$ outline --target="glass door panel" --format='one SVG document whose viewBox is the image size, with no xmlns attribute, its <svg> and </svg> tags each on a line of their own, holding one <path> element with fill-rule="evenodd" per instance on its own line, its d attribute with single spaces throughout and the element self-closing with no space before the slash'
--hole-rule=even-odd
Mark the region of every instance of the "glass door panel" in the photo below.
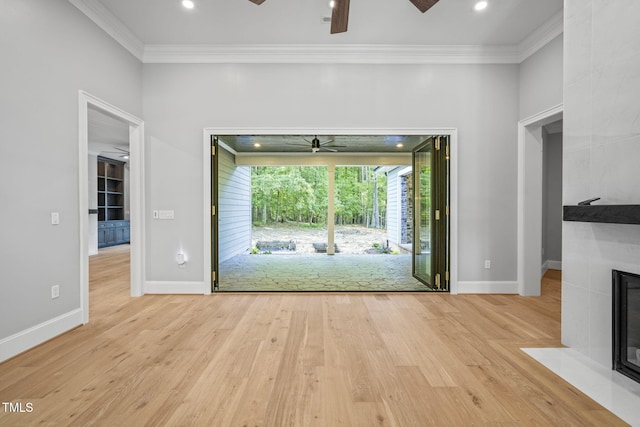
<svg viewBox="0 0 640 427">
<path fill-rule="evenodd" d="M 431 153 L 432 149 L 432 138 L 426 141 L 414 151 L 413 161 L 414 193 L 414 224 L 413 275 L 419 280 L 432 289 L 434 285 L 432 280 L 431 261 L 431 234 L 432 236 L 431 205 L 432 159 Z"/>
<path fill-rule="evenodd" d="M 414 227 L 413 244 L 414 248 L 413 275 L 432 290 L 443 291 L 449 291 L 449 233 L 450 229 L 449 218 L 449 138 L 446 136 L 430 137 L 414 150 L 413 157 L 414 193 Z"/>
</svg>

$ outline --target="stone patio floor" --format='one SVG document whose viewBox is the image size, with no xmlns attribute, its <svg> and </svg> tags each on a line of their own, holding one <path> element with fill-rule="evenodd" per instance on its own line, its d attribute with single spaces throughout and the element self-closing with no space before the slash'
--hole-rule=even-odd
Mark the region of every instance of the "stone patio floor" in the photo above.
<svg viewBox="0 0 640 427">
<path fill-rule="evenodd" d="M 219 290 L 224 292 L 247 291 L 259 292 L 268 291 L 428 291 L 427 287 L 413 277 L 411 273 L 412 265 L 411 255 L 395 255 L 383 254 L 365 255 L 339 254 L 334 255 L 318 254 L 269 254 L 253 255 L 245 254 L 237 255 L 219 265 Z"/>
</svg>

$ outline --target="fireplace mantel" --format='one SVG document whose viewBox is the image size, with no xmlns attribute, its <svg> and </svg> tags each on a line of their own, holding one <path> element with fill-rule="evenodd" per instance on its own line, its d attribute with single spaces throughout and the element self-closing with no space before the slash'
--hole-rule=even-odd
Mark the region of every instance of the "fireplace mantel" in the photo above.
<svg viewBox="0 0 640 427">
<path fill-rule="evenodd" d="M 626 224 L 640 224 L 640 205 L 576 205 L 572 206 L 563 206 L 563 220 L 567 221 L 605 223 Z"/>
</svg>

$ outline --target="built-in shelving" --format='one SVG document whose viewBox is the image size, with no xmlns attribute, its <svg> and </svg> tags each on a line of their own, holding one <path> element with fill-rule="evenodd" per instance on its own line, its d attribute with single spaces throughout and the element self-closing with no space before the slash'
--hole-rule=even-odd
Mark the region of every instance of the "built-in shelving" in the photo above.
<svg viewBox="0 0 640 427">
<path fill-rule="evenodd" d="M 574 206 L 563 206 L 563 220 L 567 221 L 605 223 L 626 224 L 640 224 L 640 205 L 578 205 Z"/>
<path fill-rule="evenodd" d="M 124 174 L 124 162 L 98 157 L 98 170 L 97 174 L 98 194 L 98 247 L 110 246 L 129 242 L 129 221 L 125 219 L 125 194 L 126 192 Z"/>
</svg>

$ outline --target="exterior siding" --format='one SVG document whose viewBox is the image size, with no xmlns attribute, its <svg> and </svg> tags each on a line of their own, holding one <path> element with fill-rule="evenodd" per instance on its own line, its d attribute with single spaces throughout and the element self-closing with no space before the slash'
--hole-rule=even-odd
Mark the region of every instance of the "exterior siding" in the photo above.
<svg viewBox="0 0 640 427">
<path fill-rule="evenodd" d="M 223 149 L 219 149 L 219 172 L 218 176 L 219 182 L 218 218 L 219 224 L 219 263 L 249 249 L 251 245 L 251 175 L 250 167 L 244 166 L 235 166 L 234 155 Z"/>
</svg>

